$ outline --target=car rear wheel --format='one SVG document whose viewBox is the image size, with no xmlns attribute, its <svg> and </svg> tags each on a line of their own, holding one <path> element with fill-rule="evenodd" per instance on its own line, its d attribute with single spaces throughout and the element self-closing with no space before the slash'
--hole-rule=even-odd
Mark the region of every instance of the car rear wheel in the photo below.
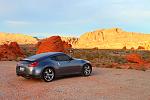
<svg viewBox="0 0 150 100">
<path fill-rule="evenodd" d="M 54 79 L 55 75 L 55 73 L 53 69 L 51 68 L 46 68 L 43 72 L 42 77 L 45 82 L 50 82 Z"/>
<path fill-rule="evenodd" d="M 83 66 L 82 71 L 82 75 L 85 76 L 90 76 L 92 71 L 92 67 L 89 65 L 87 64 Z"/>
</svg>

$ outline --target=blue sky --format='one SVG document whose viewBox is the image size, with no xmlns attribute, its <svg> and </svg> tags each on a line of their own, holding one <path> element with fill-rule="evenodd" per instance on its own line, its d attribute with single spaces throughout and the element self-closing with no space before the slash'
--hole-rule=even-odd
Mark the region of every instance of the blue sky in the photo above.
<svg viewBox="0 0 150 100">
<path fill-rule="evenodd" d="M 96 30 L 97 29 L 106 28 L 119 27 L 124 29 L 124 30 L 136 32 L 150 33 L 150 1 L 148 0 L 0 0 L 0 31 L 2 32 L 19 33 L 23 33 L 34 36 L 40 37 L 44 37 L 53 35 L 70 36 L 79 36 L 84 33 L 90 31 Z"/>
</svg>

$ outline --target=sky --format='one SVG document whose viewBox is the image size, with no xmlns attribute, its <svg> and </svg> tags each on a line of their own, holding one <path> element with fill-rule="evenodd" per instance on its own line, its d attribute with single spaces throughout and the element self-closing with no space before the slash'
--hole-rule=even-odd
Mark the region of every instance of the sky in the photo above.
<svg viewBox="0 0 150 100">
<path fill-rule="evenodd" d="M 23 33 L 29 35 L 35 36 L 40 38 L 54 35 L 69 36 L 74 36 L 78 37 L 82 34 L 86 32 L 93 31 L 98 29 L 107 28 L 118 27 L 123 29 L 127 31 L 147 33 L 150 33 L 150 1 L 148 0 L 0 0 L 0 31 L 2 32 L 17 33 Z"/>
</svg>

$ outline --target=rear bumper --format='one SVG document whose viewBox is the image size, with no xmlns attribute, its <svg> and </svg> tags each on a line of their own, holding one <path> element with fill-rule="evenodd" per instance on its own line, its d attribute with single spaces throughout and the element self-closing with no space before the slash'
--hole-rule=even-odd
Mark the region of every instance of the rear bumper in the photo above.
<svg viewBox="0 0 150 100">
<path fill-rule="evenodd" d="M 38 69 L 30 67 L 31 68 L 27 67 L 22 67 L 25 69 L 22 71 L 20 70 L 20 66 L 16 66 L 16 75 L 18 76 L 27 77 L 40 78 L 41 77 L 41 73 Z"/>
<path fill-rule="evenodd" d="M 20 76 L 27 78 L 41 78 L 40 75 L 31 75 L 22 73 L 18 73 L 15 75 Z"/>
</svg>

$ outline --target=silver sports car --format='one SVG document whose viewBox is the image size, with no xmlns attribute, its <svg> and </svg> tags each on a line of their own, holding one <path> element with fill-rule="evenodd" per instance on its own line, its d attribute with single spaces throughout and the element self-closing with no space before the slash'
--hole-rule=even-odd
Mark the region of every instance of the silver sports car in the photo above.
<svg viewBox="0 0 150 100">
<path fill-rule="evenodd" d="M 43 53 L 32 56 L 24 59 L 19 62 L 16 67 L 16 72 L 17 76 L 21 76 L 27 78 L 40 78 L 47 82 L 49 82 L 56 78 L 58 76 L 74 74 L 80 74 L 84 76 L 90 76 L 90 75 L 92 71 L 92 67 L 90 62 L 89 61 L 75 58 L 73 58 L 69 56 L 68 55 L 61 52 L 49 52 L 47 53 Z"/>
</svg>

